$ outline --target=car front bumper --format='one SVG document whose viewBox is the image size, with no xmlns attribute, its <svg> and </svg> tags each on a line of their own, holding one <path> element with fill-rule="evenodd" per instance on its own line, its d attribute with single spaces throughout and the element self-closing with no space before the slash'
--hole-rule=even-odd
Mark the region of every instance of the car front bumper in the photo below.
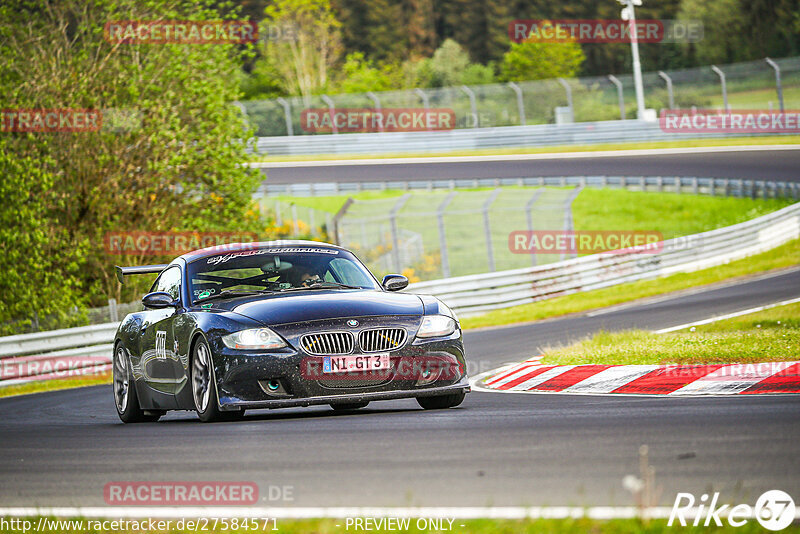
<svg viewBox="0 0 800 534">
<path fill-rule="evenodd" d="M 458 383 L 446 386 L 422 388 L 414 390 L 401 390 L 360 392 L 351 392 L 301 398 L 279 398 L 267 400 L 254 401 L 226 399 L 225 403 L 220 405 L 223 411 L 232 411 L 244 409 L 271 409 L 343 403 L 353 403 L 435 396 L 470 392 L 470 387 L 467 378 L 465 377 Z"/>
</svg>

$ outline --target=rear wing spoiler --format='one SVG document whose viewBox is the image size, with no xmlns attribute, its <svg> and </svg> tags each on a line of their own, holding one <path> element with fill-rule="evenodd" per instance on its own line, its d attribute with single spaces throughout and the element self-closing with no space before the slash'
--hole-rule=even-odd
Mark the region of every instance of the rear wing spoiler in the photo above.
<svg viewBox="0 0 800 534">
<path fill-rule="evenodd" d="M 116 276 L 120 284 L 124 284 L 124 277 L 129 275 L 148 274 L 160 273 L 169 266 L 166 264 L 162 264 L 160 265 L 130 266 L 126 267 L 115 266 Z"/>
</svg>

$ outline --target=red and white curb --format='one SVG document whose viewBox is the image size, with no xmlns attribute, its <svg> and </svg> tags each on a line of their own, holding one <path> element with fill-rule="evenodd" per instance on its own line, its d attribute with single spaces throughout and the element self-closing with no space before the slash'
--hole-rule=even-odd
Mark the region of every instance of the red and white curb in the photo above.
<svg viewBox="0 0 800 534">
<path fill-rule="evenodd" d="M 475 389 L 505 392 L 585 394 L 669 395 L 673 396 L 692 395 L 777 394 L 800 393 L 800 361 L 741 364 L 687 365 L 543 365 L 538 356 L 527 360 L 475 378 L 472 385 Z"/>
</svg>

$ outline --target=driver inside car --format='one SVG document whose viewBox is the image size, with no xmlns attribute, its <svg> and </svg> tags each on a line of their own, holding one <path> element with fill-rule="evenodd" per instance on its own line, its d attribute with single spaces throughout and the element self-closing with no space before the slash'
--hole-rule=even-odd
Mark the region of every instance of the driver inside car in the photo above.
<svg viewBox="0 0 800 534">
<path fill-rule="evenodd" d="M 295 266 L 295 267 L 289 277 L 292 287 L 303 287 L 312 285 L 315 283 L 324 282 L 323 278 L 311 268 L 307 266 Z"/>
</svg>

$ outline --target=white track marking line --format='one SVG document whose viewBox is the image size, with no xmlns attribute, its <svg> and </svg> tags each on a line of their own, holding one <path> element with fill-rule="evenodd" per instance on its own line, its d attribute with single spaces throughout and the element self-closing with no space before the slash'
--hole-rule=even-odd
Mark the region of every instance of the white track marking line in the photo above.
<svg viewBox="0 0 800 534">
<path fill-rule="evenodd" d="M 563 366 L 558 366 L 542 373 L 509 389 L 509 391 L 515 391 L 531 389 L 572 369 L 578 366 L 575 365 L 567 365 Z"/>
<path fill-rule="evenodd" d="M 578 383 L 562 390 L 562 393 L 579 393 L 583 392 L 600 393 L 610 393 L 618 388 L 631 382 L 661 367 L 657 365 L 631 365 L 629 366 L 613 366 L 585 379 Z"/>
<path fill-rule="evenodd" d="M 347 159 L 307 161 L 300 160 L 296 161 L 248 162 L 249 167 L 258 168 L 328 167 L 332 166 L 381 165 L 478 162 L 515 161 L 563 159 L 576 159 L 639 156 L 708 153 L 743 152 L 757 151 L 800 150 L 800 145 L 743 145 L 739 146 L 696 147 L 654 149 L 637 149 L 577 152 L 496 155 L 420 157 L 396 158 Z"/>
<path fill-rule="evenodd" d="M 670 395 L 730 394 L 735 394 L 745 390 L 753 385 L 782 371 L 798 362 L 774 362 L 772 363 L 748 364 L 733 364 L 724 366 L 698 379 L 671 393 Z"/>
<path fill-rule="evenodd" d="M 800 297 L 788 300 L 739 311 L 724 315 L 714 317 L 702 320 L 662 329 L 654 331 L 654 333 L 659 334 L 667 333 L 688 328 L 694 326 L 698 326 L 708 324 L 757 312 L 772 308 L 800 302 Z"/>
<path fill-rule="evenodd" d="M 259 518 L 282 519 L 345 519 L 349 517 L 382 517 L 457 519 L 545 519 L 588 518 L 600 520 L 634 518 L 642 515 L 654 519 L 667 519 L 672 507 L 652 507 L 643 512 L 640 508 L 632 506 L 615 507 L 611 506 L 578 507 L 564 506 L 522 507 L 518 506 L 480 507 L 292 507 L 279 508 L 259 507 L 178 507 L 174 506 L 140 507 L 0 507 L 0 516 L 15 517 L 47 516 L 61 518 L 105 518 L 128 519 L 144 518 L 163 519 L 196 518 Z M 692 517 L 691 509 L 684 517 Z"/>
</svg>

